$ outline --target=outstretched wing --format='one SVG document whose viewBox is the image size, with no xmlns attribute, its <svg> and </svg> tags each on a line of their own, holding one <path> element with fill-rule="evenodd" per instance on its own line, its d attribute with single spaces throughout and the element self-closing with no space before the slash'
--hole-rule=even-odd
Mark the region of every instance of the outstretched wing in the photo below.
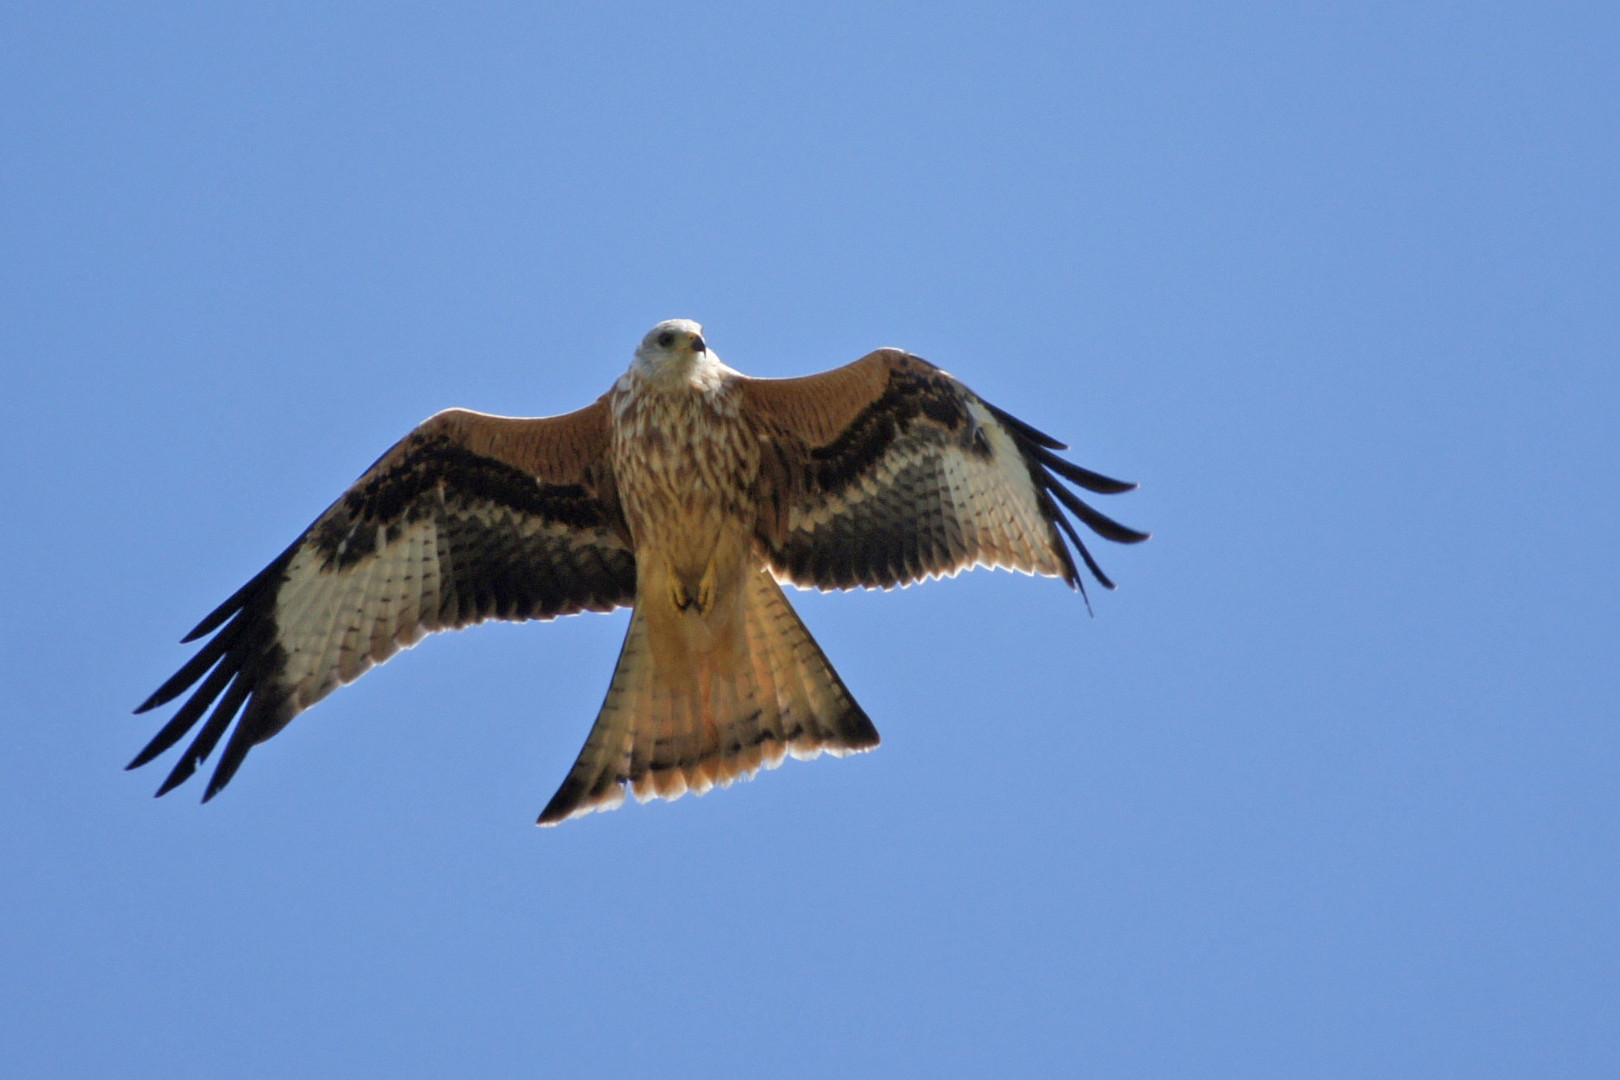
<svg viewBox="0 0 1620 1080">
<path fill-rule="evenodd" d="M 381 458 L 286 551 L 199 624 L 183 641 L 214 635 L 189 662 L 135 711 L 144 712 L 197 688 L 128 768 L 142 766 L 175 744 L 213 707 L 208 719 L 158 791 L 160 796 L 190 777 L 240 714 L 204 796 L 205 802 L 227 784 L 250 748 L 281 730 L 293 717 L 338 687 L 433 631 L 459 628 L 488 619 L 548 619 L 587 610 L 606 611 L 634 601 L 635 561 L 608 459 L 608 413 L 605 399 L 570 415 L 521 420 L 452 409 L 430 418 Z"/>
<path fill-rule="evenodd" d="M 1084 591 L 1066 538 L 1102 586 L 1115 587 L 1094 561 L 1065 510 L 1105 539 L 1132 544 L 1148 537 L 1097 512 L 1060 481 L 1104 495 L 1135 487 L 1076 466 L 1053 453 L 1064 445 L 982 400 L 956 379 L 923 359 L 887 348 L 834 371 L 802 378 L 743 381 L 743 391 L 766 444 L 760 494 L 775 510 L 762 524 L 762 538 L 778 577 L 803 587 L 846 589 L 860 586 L 890 588 L 984 564 L 1059 577 Z"/>
</svg>

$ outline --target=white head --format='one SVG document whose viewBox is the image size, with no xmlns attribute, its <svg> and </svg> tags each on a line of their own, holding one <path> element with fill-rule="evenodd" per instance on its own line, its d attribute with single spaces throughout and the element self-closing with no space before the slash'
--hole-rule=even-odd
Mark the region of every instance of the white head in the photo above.
<svg viewBox="0 0 1620 1080">
<path fill-rule="evenodd" d="M 633 369 L 647 377 L 660 380 L 673 378 L 690 377 L 700 364 L 717 362 L 707 347 L 700 323 L 686 319 L 673 319 L 659 323 L 648 332 L 635 353 Z"/>
</svg>

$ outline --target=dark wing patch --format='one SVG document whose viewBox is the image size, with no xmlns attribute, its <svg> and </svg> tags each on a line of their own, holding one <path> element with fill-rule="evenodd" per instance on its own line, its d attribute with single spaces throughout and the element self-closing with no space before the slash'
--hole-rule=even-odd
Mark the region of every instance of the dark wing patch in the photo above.
<svg viewBox="0 0 1620 1080">
<path fill-rule="evenodd" d="M 897 586 L 983 564 L 1060 577 L 1084 591 L 1065 536 L 1100 583 L 1113 588 L 1081 540 L 1065 509 L 1106 539 L 1133 544 L 1148 537 L 1099 514 L 1060 483 L 1060 478 L 1100 494 L 1127 491 L 1134 486 L 1078 467 L 1055 455 L 1060 443 L 980 399 L 958 381 L 919 358 L 903 354 L 878 354 L 890 367 L 882 390 L 836 434 L 817 445 L 795 435 L 791 425 L 781 425 L 774 434 L 777 453 L 789 463 L 775 470 L 796 480 L 784 523 L 762 533 L 777 575 L 800 586 L 827 589 Z"/>
<path fill-rule="evenodd" d="M 895 367 L 882 395 L 858 413 L 848 427 L 827 445 L 811 447 L 805 473 L 811 490 L 830 495 L 838 494 L 870 473 L 873 464 L 891 451 L 898 440 L 934 443 L 942 447 L 953 440 L 971 452 L 982 454 L 989 452 L 982 439 L 962 437 L 971 420 L 960 384 L 920 361 Z"/>
<path fill-rule="evenodd" d="M 205 802 L 227 784 L 249 749 L 280 731 L 293 717 L 339 686 L 427 634 L 493 619 L 547 619 L 587 610 L 606 611 L 634 601 L 635 561 L 606 464 L 563 483 L 548 482 L 506 460 L 468 448 L 465 427 L 546 423 L 441 413 L 389 452 L 275 561 L 200 623 L 185 640 L 215 635 L 136 711 L 160 707 L 196 686 L 182 707 L 128 767 L 142 766 L 178 742 L 212 706 L 212 713 L 158 791 L 160 796 L 190 777 L 241 713 L 204 796 Z"/>
</svg>

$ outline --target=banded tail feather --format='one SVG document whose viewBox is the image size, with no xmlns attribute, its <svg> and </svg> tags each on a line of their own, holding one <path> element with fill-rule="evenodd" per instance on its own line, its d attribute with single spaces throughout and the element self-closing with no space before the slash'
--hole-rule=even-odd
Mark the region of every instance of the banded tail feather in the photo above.
<svg viewBox="0 0 1620 1080">
<path fill-rule="evenodd" d="M 699 795 L 780 765 L 787 755 L 807 760 L 826 752 L 838 757 L 875 748 L 882 740 L 768 571 L 753 570 L 739 590 L 739 610 L 728 616 L 723 609 L 711 615 L 735 620 L 734 625 L 714 627 L 695 612 L 673 612 L 658 592 L 656 577 L 644 582 L 604 704 L 570 773 L 537 821 L 546 827 L 594 811 L 618 807 L 628 791 L 640 800 L 677 798 L 689 791 Z"/>
</svg>

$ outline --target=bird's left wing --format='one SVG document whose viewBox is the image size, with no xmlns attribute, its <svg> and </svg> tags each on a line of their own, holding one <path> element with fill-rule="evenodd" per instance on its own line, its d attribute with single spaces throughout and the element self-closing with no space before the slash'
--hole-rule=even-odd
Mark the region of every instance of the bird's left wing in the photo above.
<svg viewBox="0 0 1620 1080">
<path fill-rule="evenodd" d="M 159 790 L 159 796 L 190 777 L 240 715 L 204 796 L 205 802 L 227 784 L 250 748 L 277 733 L 299 712 L 430 632 L 459 628 L 489 619 L 548 619 L 587 610 L 605 611 L 633 602 L 636 565 L 608 457 L 608 411 L 605 399 L 575 413 L 540 419 L 507 418 L 454 409 L 433 416 L 383 456 L 286 551 L 199 624 L 184 641 L 215 635 L 136 711 L 153 709 L 200 685 L 129 767 L 144 765 L 180 740 L 213 707 L 207 721 Z"/>
<path fill-rule="evenodd" d="M 1077 588 L 1082 584 L 1065 536 L 1100 583 L 1112 589 L 1064 510 L 1106 539 L 1132 544 L 1148 537 L 1101 514 L 1067 488 L 1063 481 L 1102 495 L 1127 491 L 1136 486 L 1094 473 L 1056 456 L 1064 445 L 984 401 L 953 377 L 924 360 L 896 349 L 883 349 L 842 368 L 798 379 L 741 379 L 744 401 L 764 444 L 759 495 L 764 507 L 760 537 L 778 577 L 805 588 L 842 589 L 864 586 L 890 588 L 984 564 L 1062 578 Z"/>
</svg>

